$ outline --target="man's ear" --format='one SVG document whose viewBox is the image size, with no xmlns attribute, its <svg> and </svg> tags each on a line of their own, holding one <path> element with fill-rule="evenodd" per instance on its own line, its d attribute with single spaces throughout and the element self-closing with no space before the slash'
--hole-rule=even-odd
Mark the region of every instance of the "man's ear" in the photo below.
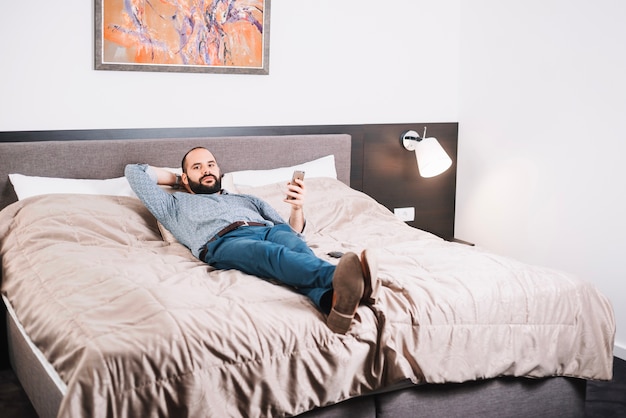
<svg viewBox="0 0 626 418">
<path fill-rule="evenodd" d="M 193 193 L 189 186 L 189 183 L 187 174 L 183 172 L 181 175 L 181 181 L 182 185 L 181 186 L 189 193 Z"/>
</svg>

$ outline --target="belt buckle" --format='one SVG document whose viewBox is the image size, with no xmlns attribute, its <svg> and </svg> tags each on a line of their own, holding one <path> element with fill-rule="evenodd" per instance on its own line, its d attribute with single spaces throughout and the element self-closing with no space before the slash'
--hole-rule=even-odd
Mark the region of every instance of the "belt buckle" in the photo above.
<svg viewBox="0 0 626 418">
<path fill-rule="evenodd" d="M 248 222 L 246 221 L 242 221 L 241 227 L 242 226 L 249 226 Z"/>
</svg>

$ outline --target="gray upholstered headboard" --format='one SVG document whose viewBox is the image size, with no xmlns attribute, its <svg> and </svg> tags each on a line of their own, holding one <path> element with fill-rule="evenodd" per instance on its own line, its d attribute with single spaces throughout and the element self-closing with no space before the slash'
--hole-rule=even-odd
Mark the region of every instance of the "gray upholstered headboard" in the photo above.
<svg viewBox="0 0 626 418">
<path fill-rule="evenodd" d="M 100 179 L 122 177 L 125 164 L 143 162 L 156 166 L 179 167 L 184 153 L 196 146 L 204 146 L 213 152 L 223 172 L 247 169 L 264 169 L 294 165 L 328 155 L 334 154 L 338 179 L 350 185 L 351 136 L 344 134 L 319 135 L 248 136 L 220 137 L 152 139 L 132 139 L 69 141 L 11 142 L 0 143 L 0 209 L 16 201 L 16 196 L 8 177 L 10 173 L 38 176 L 91 179 Z"/>
</svg>

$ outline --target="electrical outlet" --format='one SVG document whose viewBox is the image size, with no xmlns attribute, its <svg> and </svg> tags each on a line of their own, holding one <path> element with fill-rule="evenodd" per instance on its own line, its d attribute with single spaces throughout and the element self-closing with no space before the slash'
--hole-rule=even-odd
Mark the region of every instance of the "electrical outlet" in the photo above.
<svg viewBox="0 0 626 418">
<path fill-rule="evenodd" d="M 415 208 L 413 207 L 405 207 L 401 208 L 394 208 L 394 213 L 397 218 L 403 221 L 408 222 L 414 221 L 415 217 Z"/>
</svg>

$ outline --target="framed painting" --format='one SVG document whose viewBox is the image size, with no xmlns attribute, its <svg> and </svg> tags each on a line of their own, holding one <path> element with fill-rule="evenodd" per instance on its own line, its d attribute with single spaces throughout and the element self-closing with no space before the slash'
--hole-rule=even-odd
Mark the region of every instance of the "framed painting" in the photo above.
<svg viewBox="0 0 626 418">
<path fill-rule="evenodd" d="M 269 74 L 269 56 L 270 0 L 95 0 L 95 70 L 182 72 L 241 74 Z"/>
</svg>

